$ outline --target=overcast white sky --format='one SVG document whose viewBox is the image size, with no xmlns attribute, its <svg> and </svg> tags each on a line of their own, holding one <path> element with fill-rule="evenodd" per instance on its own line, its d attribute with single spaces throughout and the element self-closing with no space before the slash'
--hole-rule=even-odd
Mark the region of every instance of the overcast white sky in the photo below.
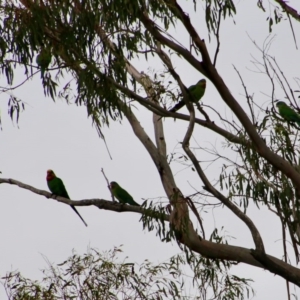
<svg viewBox="0 0 300 300">
<path fill-rule="evenodd" d="M 63 179 L 70 196 L 74 200 L 97 198 L 110 199 L 110 195 L 101 172 L 103 167 L 110 181 L 115 180 L 131 194 L 139 204 L 145 199 L 165 196 L 158 174 L 148 154 L 132 133 L 126 119 L 120 124 L 111 122 L 110 127 L 103 129 L 113 160 L 110 160 L 103 142 L 98 136 L 87 116 L 85 108 L 66 104 L 59 100 L 53 103 L 51 99 L 44 97 L 40 79 L 38 74 L 33 80 L 13 93 L 28 103 L 25 111 L 20 118 L 19 126 L 12 124 L 6 113 L 7 95 L 0 95 L 0 104 L 3 129 L 0 133 L 0 170 L 3 178 L 13 178 L 38 188 L 47 190 L 46 179 L 46 170 L 53 169 L 57 176 Z M 162 244 L 154 233 L 142 231 L 142 224 L 138 222 L 140 216 L 132 213 L 119 214 L 100 210 L 94 207 L 83 207 L 77 208 L 89 226 L 86 228 L 72 210 L 67 206 L 14 186 L 2 184 L 0 188 L 0 278 L 8 271 L 18 269 L 25 276 L 35 279 L 41 278 L 40 270 L 47 265 L 42 256 L 46 256 L 51 262 L 60 263 L 70 256 L 73 248 L 81 255 L 90 246 L 104 251 L 123 244 L 124 255 L 129 257 L 130 261 L 140 263 L 145 259 L 155 262 L 162 262 L 180 251 L 177 244 Z M 231 91 L 241 103 L 245 102 L 241 85 L 233 68 L 233 64 L 239 69 L 251 93 L 255 93 L 255 100 L 262 105 L 270 100 L 262 92 L 270 94 L 270 85 L 265 76 L 251 72 L 251 54 L 260 59 L 260 54 L 255 48 L 246 33 L 261 47 L 268 34 L 267 14 L 262 13 L 252 1 L 239 1 L 237 5 L 238 14 L 235 18 L 236 24 L 228 20 L 221 30 L 221 50 L 218 61 L 217 67 Z M 289 79 L 299 76 L 299 51 L 296 51 L 288 21 L 273 27 L 272 35 L 276 35 L 269 53 L 275 56 Z M 254 279 L 253 286 L 256 292 L 256 299 L 286 299 L 285 281 L 280 278 L 260 269 L 244 265 L 240 265 L 234 269 L 238 275 Z M 224 225 L 227 234 L 233 236 L 232 244 L 247 247 L 254 247 L 248 230 L 226 208 L 202 215 L 207 234 L 211 233 L 215 225 L 219 228 Z M 253 208 L 248 211 L 249 216 L 255 221 L 265 241 L 268 253 L 281 257 L 280 226 L 267 211 Z M 173 164 L 177 185 L 186 196 L 194 192 L 192 186 L 201 191 L 202 183 L 194 172 L 179 165 Z M 177 152 L 182 151 L 178 145 L 186 131 L 187 123 L 167 119 L 165 128 L 169 154 L 177 146 Z M 189 64 L 172 57 L 184 83 L 188 86 L 203 78 Z M 196 128 L 194 138 L 203 147 L 217 146 L 221 152 L 222 138 L 203 128 Z M 212 105 L 223 113 L 232 116 L 209 81 L 203 102 Z M 203 13 L 201 7 L 195 16 L 191 4 L 188 11 L 200 36 L 208 42 Z M 138 107 L 136 114 L 149 135 L 153 138 L 152 115 Z M 133 63 L 138 70 L 147 72 L 149 66 L 162 71 L 162 65 L 135 60 Z M 216 164 L 207 169 L 210 179 L 218 179 L 221 165 Z M 176 37 L 187 47 L 189 39 L 182 28 L 176 28 Z M 19 83 L 24 76 L 21 70 L 16 77 L 15 83 Z M 288 2 L 300 11 L 300 5 L 296 0 Z M 295 32 L 299 38 L 299 25 L 293 21 Z M 0 286 L 0 299 L 5 299 L 4 291 Z M 277 89 L 276 98 L 282 97 L 283 93 Z M 200 151 L 201 155 L 201 160 L 205 160 L 205 154 Z M 296 289 L 295 293 L 300 297 L 300 292 Z M 207 47 L 213 49 L 214 43 Z"/>
</svg>

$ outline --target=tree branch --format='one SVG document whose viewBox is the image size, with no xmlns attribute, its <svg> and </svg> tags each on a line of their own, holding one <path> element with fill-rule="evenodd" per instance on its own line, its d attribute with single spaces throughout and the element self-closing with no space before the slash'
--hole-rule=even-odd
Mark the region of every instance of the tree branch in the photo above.
<svg viewBox="0 0 300 300">
<path fill-rule="evenodd" d="M 166 192 L 169 197 L 174 194 L 174 189 L 176 186 L 173 176 L 172 172 L 167 162 L 166 157 L 163 157 L 158 151 L 154 144 L 144 130 L 135 116 L 131 109 L 121 102 L 123 112 L 130 124 L 135 134 L 140 141 L 144 146 L 148 152 L 154 163 L 155 164 L 162 181 L 164 187 Z"/>
<path fill-rule="evenodd" d="M 153 112 L 153 119 L 155 138 L 156 143 L 158 152 L 164 157 L 166 158 L 167 154 L 166 144 L 164 134 L 164 130 L 163 126 L 162 119 L 157 113 Z M 141 81 L 141 83 L 143 86 L 149 98 L 150 103 L 154 103 L 158 106 L 160 107 L 159 102 L 159 100 L 153 87 L 153 83 L 150 78 L 146 75 L 144 75 Z"/>
<path fill-rule="evenodd" d="M 177 193 L 177 189 L 174 178 L 166 158 L 166 149 L 161 118 L 154 118 L 156 134 L 156 140 L 158 144 L 157 148 L 146 133 L 130 109 L 126 104 L 119 100 L 119 105 L 130 123 L 135 134 L 142 143 L 150 155 L 157 168 L 161 178 L 161 180 L 167 195 L 172 203 L 172 196 Z M 127 59 L 116 52 L 115 44 L 110 40 L 101 26 L 97 26 L 95 30 L 104 44 L 109 47 L 117 59 L 120 59 L 126 63 L 126 70 L 133 78 L 143 86 L 150 100 L 152 100 L 147 102 L 149 103 L 153 102 L 158 103 L 157 99 L 155 99 L 155 92 L 152 86 L 152 82 L 145 76 L 139 72 L 131 65 Z M 94 65 L 78 54 L 76 49 L 71 49 L 82 59 L 80 60 L 89 66 L 100 78 L 104 76 Z M 82 68 L 79 63 L 73 62 L 74 63 L 68 67 L 75 71 L 77 75 L 80 75 Z M 51 37 L 59 41 L 60 37 L 50 29 L 46 27 L 45 30 Z M 31 0 L 21 0 L 24 5 L 30 10 Z M 67 59 L 67 57 L 63 57 L 63 59 Z"/>
<path fill-rule="evenodd" d="M 199 36 L 192 24 L 191 24 L 189 16 L 185 14 L 180 5 L 179 6 L 176 0 L 164 0 L 164 2 L 169 6 L 171 3 L 171 6 L 175 7 L 181 21 L 184 26 L 188 32 L 193 41 L 197 46 L 199 49 L 201 53 L 204 64 L 208 64 L 206 65 L 208 66 L 212 65 L 212 63 L 208 52 L 204 41 Z"/>
<path fill-rule="evenodd" d="M 5 183 L 19 186 L 19 187 L 30 191 L 36 194 L 44 196 L 49 199 L 50 198 L 62 203 L 69 205 L 78 206 L 95 206 L 101 209 L 113 211 L 118 212 L 128 212 L 141 213 L 146 210 L 137 206 L 127 205 L 121 204 L 117 202 L 110 201 L 102 199 L 89 199 L 81 200 L 77 201 L 58 196 L 54 195 L 51 193 L 44 190 L 41 190 L 29 185 L 13 179 L 0 178 L 0 184 Z M 166 214 L 164 218 L 166 222 L 169 220 L 169 216 Z"/>
<path fill-rule="evenodd" d="M 261 268 L 265 268 L 271 272 L 279 275 L 288 280 L 285 274 L 283 277 L 282 273 L 275 270 L 272 271 L 270 266 L 264 266 L 265 262 L 260 264 L 259 259 L 255 259 L 253 255 L 253 250 L 241 247 L 224 244 L 220 244 L 202 239 L 194 232 L 189 244 L 191 250 L 204 256 L 211 259 L 218 259 L 243 263 Z M 147 210 L 143 209 L 144 208 L 128 205 L 120 204 L 115 202 L 99 199 L 90 199 L 75 201 L 61 197 L 56 197 L 44 190 L 40 190 L 16 180 L 0 178 L 0 184 L 3 183 L 20 186 L 19 187 L 35 193 L 68 205 L 81 206 L 95 206 L 101 209 L 118 212 L 132 212 L 140 214 L 147 213 Z M 300 278 L 300 270 L 281 260 L 277 259 L 277 258 L 266 254 L 266 256 L 271 262 L 276 264 L 284 273 L 289 272 L 294 274 L 295 278 Z M 170 218 L 170 215 L 164 214 L 163 219 L 168 222 Z M 300 286 L 300 283 L 294 283 L 299 286 Z"/>
<path fill-rule="evenodd" d="M 211 184 L 202 169 L 197 160 L 195 156 L 192 152 L 189 147 L 189 143 L 194 129 L 195 121 L 195 111 L 193 105 L 189 101 L 187 96 L 185 102 L 190 114 L 189 121 L 189 125 L 186 133 L 182 143 L 184 150 L 193 163 L 196 169 L 199 176 L 205 185 L 205 188 L 216 197 L 224 204 L 237 216 L 246 224 L 251 232 L 256 248 L 263 252 L 264 252 L 264 246 L 263 241 L 258 230 L 252 220 L 247 216 L 235 205 L 226 197 L 216 190 Z M 158 48 L 158 52 L 161 58 L 167 66 L 170 72 L 175 79 L 178 83 L 182 91 L 184 98 L 187 94 L 185 88 L 179 76 L 174 69 L 170 61 L 166 55 Z"/>
<path fill-rule="evenodd" d="M 206 76 L 206 71 L 203 66 L 201 62 L 196 59 L 187 49 L 181 46 L 162 35 L 158 29 L 157 25 L 148 17 L 141 11 L 141 14 L 140 19 L 146 28 L 152 34 L 154 38 L 162 44 L 167 46 L 183 56 L 188 62 L 200 72 L 204 75 Z"/>
<path fill-rule="evenodd" d="M 203 62 L 201 63 L 191 55 L 189 51 L 161 35 L 153 21 L 141 12 L 140 20 L 142 21 L 144 25 L 158 41 L 182 55 L 188 62 L 200 72 L 211 80 L 215 86 L 224 101 L 238 118 L 252 141 L 258 153 L 274 166 L 283 172 L 286 176 L 292 180 L 299 190 L 300 188 L 300 174 L 285 160 L 280 156 L 270 150 L 263 139 L 259 135 L 247 115 L 238 102 L 233 96 L 220 76 L 215 68 L 212 64 L 207 52 L 204 42 L 199 38 L 196 32 L 190 23 L 189 19 L 186 15 L 184 18 L 185 26 L 191 31 L 194 41 L 198 46 L 203 58 Z"/>
<path fill-rule="evenodd" d="M 251 251 L 251 252 L 253 256 L 258 261 L 262 264 L 263 264 L 266 269 L 273 273 L 281 276 L 286 279 L 290 282 L 296 284 L 294 285 L 300 286 L 300 278 L 299 274 L 295 274 L 295 273 L 278 264 L 273 261 L 264 253 L 254 250 Z"/>
<path fill-rule="evenodd" d="M 300 21 L 300 14 L 293 8 L 287 4 L 287 1 L 281 0 L 273 0 L 278 3 L 286 13 L 292 16 L 295 20 Z"/>
<path fill-rule="evenodd" d="M 185 121 L 189 121 L 190 117 L 184 114 L 167 110 L 155 103 L 151 102 L 145 98 L 140 96 L 131 90 L 115 82 L 114 80 L 110 79 L 113 84 L 125 94 L 129 97 L 135 100 L 148 109 L 163 117 L 173 118 L 180 119 Z M 251 147 L 252 143 L 251 142 L 237 136 L 237 135 L 233 134 L 226 130 L 216 125 L 214 122 L 195 118 L 195 123 L 207 128 L 219 134 L 224 137 L 232 143 L 239 144 Z"/>
<path fill-rule="evenodd" d="M 264 246 L 263 241 L 258 230 L 255 225 L 250 218 L 243 213 L 239 208 L 226 197 L 214 188 L 206 176 L 201 167 L 197 159 L 189 147 L 189 142 L 194 128 L 195 120 L 195 112 L 193 106 L 189 104 L 188 108 L 190 113 L 190 120 L 188 129 L 182 143 L 184 150 L 192 162 L 198 174 L 205 186 L 205 189 L 217 198 L 225 205 L 239 218 L 246 224 L 250 231 L 252 235 L 256 248 L 260 251 L 264 253 Z"/>
</svg>

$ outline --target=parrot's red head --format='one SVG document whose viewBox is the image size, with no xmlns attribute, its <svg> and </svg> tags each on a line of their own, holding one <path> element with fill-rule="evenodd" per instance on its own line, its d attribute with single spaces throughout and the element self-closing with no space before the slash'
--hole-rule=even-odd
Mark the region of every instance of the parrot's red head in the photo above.
<svg viewBox="0 0 300 300">
<path fill-rule="evenodd" d="M 54 174 L 53 170 L 47 170 L 47 174 L 46 179 L 48 181 L 50 181 L 56 177 L 55 172 Z"/>
<path fill-rule="evenodd" d="M 198 85 L 199 85 L 204 88 L 206 87 L 206 80 L 205 79 L 201 79 L 198 83 Z"/>
</svg>

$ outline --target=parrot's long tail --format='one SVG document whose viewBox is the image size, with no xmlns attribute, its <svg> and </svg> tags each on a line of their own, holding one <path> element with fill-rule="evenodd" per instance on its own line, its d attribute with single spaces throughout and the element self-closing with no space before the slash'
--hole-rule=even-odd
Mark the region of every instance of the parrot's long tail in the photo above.
<svg viewBox="0 0 300 300">
<path fill-rule="evenodd" d="M 80 218 L 87 228 L 88 225 L 87 224 L 77 210 L 72 204 L 71 207 Z"/>
<path fill-rule="evenodd" d="M 176 104 L 173 108 L 168 111 L 172 112 L 176 112 L 177 111 L 185 105 L 185 104 L 184 100 L 182 100 Z"/>
</svg>

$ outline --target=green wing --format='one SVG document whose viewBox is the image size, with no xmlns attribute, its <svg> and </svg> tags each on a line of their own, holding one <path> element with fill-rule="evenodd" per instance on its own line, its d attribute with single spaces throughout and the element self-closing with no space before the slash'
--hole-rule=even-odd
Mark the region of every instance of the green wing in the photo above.
<svg viewBox="0 0 300 300">
<path fill-rule="evenodd" d="M 132 196 L 125 190 L 116 183 L 114 182 L 113 186 L 112 187 L 112 192 L 113 194 L 117 199 L 120 203 L 127 204 L 131 205 L 140 206 L 139 204 L 135 202 Z"/>
<path fill-rule="evenodd" d="M 65 198 L 70 199 L 70 198 L 65 187 L 63 182 L 60 178 L 56 177 L 49 181 L 47 181 L 47 182 L 49 189 L 54 195 L 60 196 Z M 82 217 L 75 207 L 76 206 L 70 205 L 71 207 L 74 211 L 80 218 L 85 225 L 85 226 L 89 226 L 87 224 Z"/>
<path fill-rule="evenodd" d="M 192 102 L 196 103 L 200 101 L 200 100 L 203 96 L 205 92 L 206 86 L 206 81 L 205 79 L 201 79 L 196 85 L 193 85 L 188 88 L 188 89 L 192 96 Z"/>
<path fill-rule="evenodd" d="M 296 122 L 300 127 L 300 115 L 295 111 L 291 108 L 285 103 L 281 101 L 276 104 L 278 108 L 279 112 L 279 113 L 283 119 L 284 119 L 288 122 Z"/>
<path fill-rule="evenodd" d="M 49 190 L 54 194 L 58 196 L 59 196 L 70 199 L 70 198 L 65 187 L 63 182 L 60 178 L 56 177 L 46 183 L 48 183 Z"/>
<path fill-rule="evenodd" d="M 200 100 L 203 96 L 205 92 L 206 86 L 206 80 L 204 79 L 202 79 L 198 81 L 197 84 L 190 86 L 188 89 L 190 96 L 192 102 L 195 103 L 199 102 Z M 175 112 L 177 111 L 185 105 L 185 103 L 183 99 L 177 103 L 171 110 L 170 108 L 170 112 Z"/>
<path fill-rule="evenodd" d="M 51 55 L 50 51 L 46 50 L 47 49 L 42 49 L 40 53 L 38 55 L 36 59 L 36 62 L 41 69 L 41 77 L 45 76 L 44 75 L 45 70 L 47 69 L 51 61 Z"/>
</svg>

